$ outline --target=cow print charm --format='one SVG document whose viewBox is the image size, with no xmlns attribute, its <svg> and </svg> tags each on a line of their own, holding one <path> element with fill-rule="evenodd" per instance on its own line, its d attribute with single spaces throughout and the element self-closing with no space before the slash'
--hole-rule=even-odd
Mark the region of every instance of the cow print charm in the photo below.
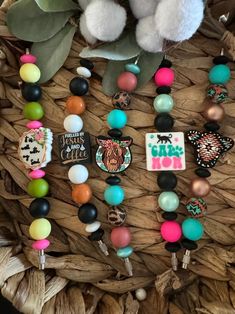
<svg viewBox="0 0 235 314">
<path fill-rule="evenodd" d="M 99 146 L 96 153 L 96 162 L 99 168 L 106 172 L 111 173 L 119 173 L 127 169 L 130 164 L 132 159 L 131 155 L 130 146 L 132 143 L 132 137 L 124 137 L 119 139 L 102 136 L 100 136 L 96 139 Z"/>
<path fill-rule="evenodd" d="M 108 215 L 108 222 L 113 225 L 118 226 L 122 225 L 125 221 L 126 217 L 126 212 L 123 208 L 117 207 L 113 207 L 109 210 Z"/>
</svg>

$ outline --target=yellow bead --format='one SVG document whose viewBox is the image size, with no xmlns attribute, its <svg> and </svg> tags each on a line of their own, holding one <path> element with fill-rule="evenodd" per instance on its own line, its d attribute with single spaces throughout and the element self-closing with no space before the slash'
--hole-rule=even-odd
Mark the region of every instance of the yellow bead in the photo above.
<svg viewBox="0 0 235 314">
<path fill-rule="evenodd" d="M 40 240 L 44 239 L 48 237 L 51 231 L 51 225 L 49 221 L 47 219 L 43 218 L 38 218 L 40 219 L 35 219 L 31 224 L 29 228 L 29 233 L 32 239 L 36 240 Z"/>
<path fill-rule="evenodd" d="M 40 70 L 35 64 L 27 63 L 25 64 L 23 64 L 20 69 L 20 76 L 23 81 L 29 83 L 37 83 L 35 82 L 39 81 L 41 74 Z"/>
</svg>

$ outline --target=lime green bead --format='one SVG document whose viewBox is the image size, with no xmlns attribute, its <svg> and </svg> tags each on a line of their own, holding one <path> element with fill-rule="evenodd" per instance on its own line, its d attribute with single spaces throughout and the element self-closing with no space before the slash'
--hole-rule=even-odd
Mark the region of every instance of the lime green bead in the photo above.
<svg viewBox="0 0 235 314">
<path fill-rule="evenodd" d="M 43 218 L 38 218 L 40 219 L 35 219 L 31 224 L 29 228 L 29 233 L 31 238 L 35 240 L 42 240 L 46 238 L 50 235 L 51 231 L 51 225 L 49 221 L 47 219 Z"/>
<path fill-rule="evenodd" d="M 35 83 L 40 80 L 41 74 L 40 70 L 35 64 L 27 63 L 25 64 L 23 64 L 20 69 L 20 76 L 23 81 L 29 83 Z"/>
<path fill-rule="evenodd" d="M 170 95 L 166 94 L 159 94 L 154 100 L 154 107 L 157 112 L 161 113 L 166 112 L 170 112 L 172 109 L 174 105 L 173 99 Z"/>
<path fill-rule="evenodd" d="M 43 117 L 44 113 L 42 106 L 37 102 L 30 102 L 26 104 L 23 109 L 23 113 L 25 118 L 31 120 L 39 120 Z"/>
<path fill-rule="evenodd" d="M 203 226 L 200 221 L 192 218 L 189 218 L 185 220 L 184 221 L 182 224 L 182 230 L 184 237 L 190 240 L 195 241 L 199 240 L 202 237 L 204 230 Z"/>
<path fill-rule="evenodd" d="M 30 196 L 34 197 L 39 198 L 43 197 L 47 195 L 49 190 L 49 186 L 48 182 L 44 179 L 38 179 L 30 181 L 27 187 L 27 191 Z"/>
<path fill-rule="evenodd" d="M 220 64 L 212 67 L 209 73 L 209 79 L 211 83 L 216 84 L 226 84 L 229 80 L 231 76 L 230 68 L 226 65 L 222 64 Z"/>
</svg>

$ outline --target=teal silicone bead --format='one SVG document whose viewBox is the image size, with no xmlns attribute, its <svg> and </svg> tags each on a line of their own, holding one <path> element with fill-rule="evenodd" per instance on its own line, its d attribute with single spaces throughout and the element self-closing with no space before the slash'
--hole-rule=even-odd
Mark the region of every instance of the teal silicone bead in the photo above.
<svg viewBox="0 0 235 314">
<path fill-rule="evenodd" d="M 107 121 L 110 127 L 113 128 L 121 129 L 121 128 L 125 127 L 125 126 L 127 122 L 127 116 L 125 112 L 121 110 L 117 109 L 114 109 L 108 114 Z"/>
<path fill-rule="evenodd" d="M 209 73 L 209 79 L 211 83 L 216 84 L 226 84 L 229 80 L 231 76 L 230 68 L 226 65 L 222 64 L 220 64 L 212 67 Z"/>
<path fill-rule="evenodd" d="M 140 69 L 138 65 L 133 63 L 130 63 L 125 65 L 125 70 L 133 73 L 134 74 L 138 74 L 140 73 Z"/>
<path fill-rule="evenodd" d="M 126 247 L 118 249 L 117 252 L 117 256 L 121 258 L 126 258 L 130 256 L 133 252 L 133 248 L 130 246 L 126 246 Z"/>
<path fill-rule="evenodd" d="M 115 185 L 107 187 L 104 193 L 104 198 L 106 202 L 110 205 L 115 206 L 120 204 L 123 202 L 125 195 L 123 188 L 117 185 Z"/>
<path fill-rule="evenodd" d="M 174 103 L 173 99 L 170 95 L 166 94 L 159 94 L 154 100 L 154 105 L 155 111 L 160 112 L 158 113 L 169 112 L 173 109 Z"/>
<path fill-rule="evenodd" d="M 204 231 L 203 225 L 199 222 L 201 221 L 191 218 L 187 218 L 182 224 L 182 230 L 184 237 L 185 237 L 190 240 L 195 241 L 199 240 L 202 236 Z"/>
<path fill-rule="evenodd" d="M 160 194 L 158 199 L 158 203 L 161 209 L 167 212 L 170 212 L 174 211 L 178 208 L 179 204 L 179 199 L 178 195 L 174 192 L 168 191 L 170 192 L 165 191 Z"/>
</svg>

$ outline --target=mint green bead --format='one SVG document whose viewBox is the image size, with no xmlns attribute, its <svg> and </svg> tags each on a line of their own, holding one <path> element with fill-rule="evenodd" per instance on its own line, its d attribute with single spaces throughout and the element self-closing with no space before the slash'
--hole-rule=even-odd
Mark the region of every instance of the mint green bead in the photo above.
<svg viewBox="0 0 235 314">
<path fill-rule="evenodd" d="M 155 111 L 160 112 L 158 113 L 169 112 L 173 109 L 174 103 L 173 99 L 170 95 L 166 94 L 159 94 L 154 100 L 154 105 Z"/>
<path fill-rule="evenodd" d="M 182 230 L 184 237 L 185 237 L 190 240 L 195 241 L 199 240 L 202 237 L 204 230 L 203 226 L 200 221 L 192 218 L 187 218 L 182 224 Z"/>
<path fill-rule="evenodd" d="M 110 186 L 105 189 L 104 196 L 105 201 L 110 205 L 115 206 L 120 204 L 123 202 L 125 195 L 123 188 L 118 185 L 112 185 L 114 186 Z"/>
<path fill-rule="evenodd" d="M 133 248 L 131 246 L 127 246 L 123 248 L 119 248 L 117 251 L 117 256 L 121 258 L 126 258 L 130 256 L 133 252 Z"/>
<path fill-rule="evenodd" d="M 138 74 L 140 73 L 140 69 L 138 65 L 133 63 L 130 63 L 125 65 L 125 70 L 129 72 L 132 72 L 134 74 Z"/>
<path fill-rule="evenodd" d="M 119 129 L 124 128 L 127 122 L 127 116 L 125 112 L 121 110 L 117 109 L 113 109 L 108 115 L 107 120 L 108 123 L 111 128 L 115 128 Z"/>
<path fill-rule="evenodd" d="M 231 74 L 230 69 L 227 65 L 221 64 L 220 64 L 212 67 L 209 73 L 209 79 L 211 83 L 216 84 L 225 84 L 230 80 Z"/>
<path fill-rule="evenodd" d="M 174 192 L 170 191 L 169 192 L 165 191 L 160 194 L 158 199 L 158 203 L 161 209 L 167 212 L 171 212 L 176 210 L 178 208 L 179 204 L 179 199 L 178 195 Z"/>
</svg>

